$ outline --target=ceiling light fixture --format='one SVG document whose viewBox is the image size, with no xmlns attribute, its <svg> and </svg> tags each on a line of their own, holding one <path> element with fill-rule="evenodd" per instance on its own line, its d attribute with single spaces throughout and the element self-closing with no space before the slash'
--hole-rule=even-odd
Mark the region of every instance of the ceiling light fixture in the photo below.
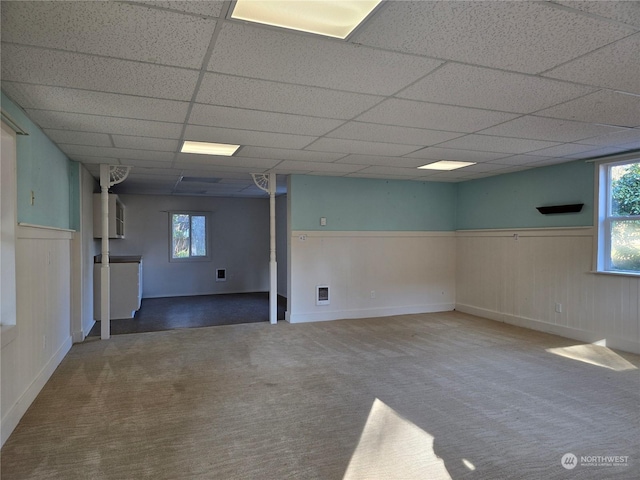
<svg viewBox="0 0 640 480">
<path fill-rule="evenodd" d="M 287 0 L 275 1 L 237 0 L 232 13 L 231 18 L 337 38 L 344 39 L 380 4 L 382 0 L 313 0 L 299 1 Z"/>
<path fill-rule="evenodd" d="M 429 164 L 418 167 L 420 169 L 424 169 L 439 170 L 448 171 L 457 169 L 469 166 L 475 164 L 476 162 L 449 161 L 448 161 L 440 161 L 433 163 Z"/>
<path fill-rule="evenodd" d="M 188 153 L 223 156 L 232 156 L 241 145 L 236 145 L 206 142 L 184 141 L 181 151 L 183 153 Z"/>
</svg>

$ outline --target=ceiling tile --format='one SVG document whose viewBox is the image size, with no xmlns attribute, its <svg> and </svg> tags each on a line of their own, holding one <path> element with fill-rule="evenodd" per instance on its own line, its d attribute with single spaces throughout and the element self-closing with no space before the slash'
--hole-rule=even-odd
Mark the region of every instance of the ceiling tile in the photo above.
<svg viewBox="0 0 640 480">
<path fill-rule="evenodd" d="M 459 137 L 462 133 L 449 132 L 405 127 L 401 127 L 368 123 L 356 122 L 348 122 L 328 134 L 327 137 L 389 143 L 398 143 L 416 145 L 431 145 Z"/>
<path fill-rule="evenodd" d="M 505 170 L 506 166 L 502 164 L 496 164 L 487 162 L 485 163 L 479 163 L 458 169 L 453 172 L 459 172 L 462 176 L 470 173 L 474 173 L 495 172 Z"/>
<path fill-rule="evenodd" d="M 284 113 L 289 113 L 338 119 L 350 119 L 371 107 L 380 101 L 382 97 L 324 89 L 315 87 L 285 84 L 259 80 L 207 73 L 203 79 L 196 101 L 202 103 Z"/>
<path fill-rule="evenodd" d="M 205 165 L 211 166 L 215 165 L 231 167 L 267 169 L 273 167 L 279 163 L 279 160 L 238 157 L 231 157 L 207 155 L 180 153 L 176 162 L 176 166 L 189 164 L 196 165 L 201 168 Z"/>
<path fill-rule="evenodd" d="M 436 130 L 471 133 L 515 118 L 519 115 L 514 114 L 469 108 L 443 105 L 399 99 L 388 99 L 358 117 L 359 121 L 400 126 L 404 126 Z"/>
<path fill-rule="evenodd" d="M 45 85 L 51 85 L 90 90 L 180 100 L 191 100 L 198 78 L 198 71 L 109 58 L 2 43 L 2 81 L 14 81 Z"/>
<path fill-rule="evenodd" d="M 621 129 L 614 127 L 577 122 L 566 120 L 560 120 L 531 116 L 524 116 L 487 129 L 480 132 L 483 135 L 490 135 L 528 139 L 533 139 L 560 142 L 571 142 L 618 131 Z"/>
<path fill-rule="evenodd" d="M 291 161 L 283 161 L 274 168 L 274 171 L 286 173 L 300 170 L 307 170 L 311 172 L 339 173 L 343 174 L 350 173 L 362 170 L 362 165 L 354 165 L 330 163 L 303 162 Z"/>
<path fill-rule="evenodd" d="M 495 160 L 509 156 L 508 154 L 502 153 L 477 151 L 435 147 L 429 147 L 407 155 L 407 157 L 438 160 L 452 160 L 476 162 L 481 162 Z"/>
<path fill-rule="evenodd" d="M 405 168 L 386 166 L 373 166 L 366 168 L 359 171 L 356 173 L 363 175 L 384 175 L 393 176 L 416 177 L 423 173 L 427 176 L 429 172 L 424 171 L 420 171 L 416 168 Z"/>
<path fill-rule="evenodd" d="M 179 139 L 182 129 L 182 124 L 129 119 L 72 113 L 28 109 L 27 112 L 30 118 L 42 128 L 95 132 L 103 133 Z"/>
<path fill-rule="evenodd" d="M 228 162 L 230 157 L 218 157 L 221 159 L 219 163 L 217 157 L 215 160 L 216 163 L 208 163 L 204 160 L 200 158 L 186 158 L 182 157 L 177 160 L 174 167 L 187 170 L 197 170 L 203 172 L 208 176 L 220 176 L 225 173 L 242 174 L 250 175 L 253 173 L 264 173 L 271 167 L 250 166 L 248 167 L 236 165 Z"/>
<path fill-rule="evenodd" d="M 330 138 L 325 137 L 317 140 L 308 146 L 306 150 L 350 153 L 387 156 L 399 156 L 407 154 L 421 148 L 421 146 L 396 144 L 376 142 Z"/>
<path fill-rule="evenodd" d="M 640 141 L 640 129 L 629 129 L 620 131 L 578 141 L 577 143 L 588 145 L 603 146 L 610 146 L 623 145 L 635 142 Z"/>
<path fill-rule="evenodd" d="M 201 104 L 194 104 L 188 123 L 199 125 L 244 129 L 317 136 L 322 135 L 342 124 L 343 120 L 339 120 L 280 113 L 268 112 Z"/>
<path fill-rule="evenodd" d="M 181 170 L 173 168 L 167 167 L 165 163 L 163 167 L 159 167 L 155 166 L 151 167 L 144 167 L 144 161 L 137 161 L 137 165 L 132 169 L 127 179 L 133 176 L 141 176 L 149 178 L 157 176 L 167 178 L 173 178 L 177 180 L 181 174 Z"/>
<path fill-rule="evenodd" d="M 636 34 L 604 47 L 596 51 L 546 72 L 545 76 L 634 93 L 640 95 L 640 74 L 640 34 Z"/>
<path fill-rule="evenodd" d="M 194 125 L 187 125 L 184 136 L 185 140 L 221 143 L 245 145 L 286 148 L 296 149 L 304 147 L 313 141 L 317 137 L 296 135 L 290 135 L 278 133 L 231 129 L 223 128 Z"/>
<path fill-rule="evenodd" d="M 134 2 L 137 3 L 164 8 L 181 11 L 183 12 L 215 17 L 220 17 L 220 16 L 224 2 L 221 0 L 192 1 L 138 1 Z"/>
<path fill-rule="evenodd" d="M 4 82 L 3 87 L 12 98 L 24 108 L 35 108 L 57 111 L 149 120 L 161 118 L 166 122 L 184 123 L 189 103 L 171 100 L 137 97 L 127 95 L 45 86 L 30 85 L 10 82 Z"/>
<path fill-rule="evenodd" d="M 480 135 L 468 135 L 463 137 L 439 144 L 440 147 L 502 153 L 526 153 L 535 150 L 551 147 L 558 143 L 535 140 Z"/>
<path fill-rule="evenodd" d="M 520 113 L 529 113 L 596 91 L 592 88 L 532 76 L 452 63 L 449 63 L 398 94 L 398 97 L 430 102 Z"/>
<path fill-rule="evenodd" d="M 626 0 L 618 1 L 613 0 L 601 1 L 586 0 L 580 1 L 576 1 L 556 0 L 559 4 L 593 14 L 638 27 L 640 27 L 640 6 L 637 1 L 630 1 Z"/>
<path fill-rule="evenodd" d="M 517 166 L 526 165 L 538 162 L 545 162 L 549 160 L 549 157 L 545 156 L 535 155 L 522 154 L 503 158 L 490 163 L 505 165 Z"/>
<path fill-rule="evenodd" d="M 246 146 L 242 146 L 238 154 L 244 157 L 249 157 L 270 159 L 285 160 L 307 161 L 320 162 L 332 162 L 346 156 L 344 153 L 319 152 L 288 149 L 260 147 Z"/>
<path fill-rule="evenodd" d="M 179 145 L 179 141 L 174 139 L 168 139 L 144 137 L 112 135 L 113 141 L 116 147 L 120 148 L 137 149 L 172 152 L 177 152 Z"/>
<path fill-rule="evenodd" d="M 75 131 L 50 129 L 45 129 L 44 132 L 48 137 L 56 143 L 60 143 L 80 145 L 102 146 L 107 147 L 112 146 L 111 140 L 107 134 L 101 133 L 95 133 Z"/>
<path fill-rule="evenodd" d="M 560 145 L 554 147 L 546 148 L 535 151 L 535 156 L 558 157 L 565 157 L 569 155 L 579 154 L 590 150 L 595 147 L 588 145 L 580 145 L 572 143 L 568 143 Z"/>
<path fill-rule="evenodd" d="M 611 147 L 601 147 L 603 148 L 594 149 L 583 153 L 571 155 L 566 156 L 565 158 L 580 159 L 587 159 L 605 156 L 620 153 L 625 151 L 625 148 Z"/>
<path fill-rule="evenodd" d="M 358 172 L 355 173 L 344 175 L 345 177 L 360 178 L 366 178 L 388 180 L 413 180 L 417 178 L 412 175 L 398 175 L 384 174 L 362 173 Z"/>
<path fill-rule="evenodd" d="M 354 38 L 355 42 L 403 52 L 528 73 L 541 72 L 633 33 L 632 29 L 617 24 L 535 2 L 447 2 L 400 1 L 390 2 L 359 31 Z"/>
<path fill-rule="evenodd" d="M 369 155 L 361 155 L 351 154 L 337 161 L 336 163 L 342 163 L 372 166 L 374 165 L 379 166 L 384 166 L 404 168 L 416 168 L 424 164 L 424 159 L 420 158 L 397 157 L 393 157 Z"/>
<path fill-rule="evenodd" d="M 160 169 L 161 171 L 165 171 L 171 168 L 171 162 L 155 160 L 133 159 L 127 159 L 120 162 L 122 164 L 133 167 L 132 171 L 139 169 L 145 169 L 146 172 L 149 169 Z M 114 162 L 106 162 L 112 164 Z"/>
<path fill-rule="evenodd" d="M 115 165 L 121 165 L 121 162 L 117 159 L 105 157 L 96 156 L 88 155 L 74 155 L 72 160 L 76 161 L 88 166 L 104 164 Z M 166 164 L 163 165 L 166 166 Z M 99 177 L 99 171 L 98 174 Z"/>
<path fill-rule="evenodd" d="M 390 95 L 418 79 L 440 65 L 441 61 L 381 50 L 376 50 L 330 39 L 237 23 L 225 22 L 218 35 L 208 69 L 216 72 L 283 82 L 380 95 Z"/>
<path fill-rule="evenodd" d="M 124 161 L 128 159 L 135 160 L 145 160 L 161 162 L 169 162 L 173 160 L 174 154 L 170 152 L 161 152 L 144 150 L 124 149 L 123 148 L 86 146 L 78 145 L 58 144 L 61 150 L 73 159 L 73 156 L 96 155 L 108 158 L 115 158 Z"/>
<path fill-rule="evenodd" d="M 537 115 L 549 117 L 570 119 L 585 122 L 631 127 L 640 126 L 640 96 L 630 95 L 607 90 L 602 90 L 567 103 L 537 112 Z"/>
<path fill-rule="evenodd" d="M 215 19 L 198 17 L 135 5 L 112 2 L 3 2 L 2 15 L 2 41 L 65 50 L 167 65 L 172 65 L 199 69 L 211 39 L 215 25 Z"/>
</svg>

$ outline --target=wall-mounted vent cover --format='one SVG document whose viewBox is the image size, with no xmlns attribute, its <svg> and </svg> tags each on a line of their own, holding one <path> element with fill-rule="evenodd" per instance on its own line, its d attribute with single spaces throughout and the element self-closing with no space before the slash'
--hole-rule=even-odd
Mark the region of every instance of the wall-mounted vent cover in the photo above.
<svg viewBox="0 0 640 480">
<path fill-rule="evenodd" d="M 327 305 L 330 303 L 329 286 L 325 285 L 321 286 L 317 286 L 316 289 L 316 305 Z"/>
<path fill-rule="evenodd" d="M 216 282 L 219 282 L 226 281 L 226 269 L 217 269 L 216 272 Z"/>
</svg>

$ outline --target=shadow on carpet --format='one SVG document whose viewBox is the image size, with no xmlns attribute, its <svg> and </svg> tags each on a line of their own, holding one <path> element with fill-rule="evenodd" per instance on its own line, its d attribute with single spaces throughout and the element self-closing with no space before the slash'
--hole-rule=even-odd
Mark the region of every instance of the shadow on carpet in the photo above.
<svg viewBox="0 0 640 480">
<path fill-rule="evenodd" d="M 227 294 L 176 297 L 154 298 L 143 299 L 139 310 L 132 319 L 120 319 L 112 320 L 110 330 L 112 335 L 148 332 L 185 328 L 191 328 L 261 322 L 269 322 L 269 295 L 265 292 L 257 293 Z M 278 296 L 278 320 L 284 320 L 286 305 L 286 299 Z M 100 336 L 101 328 L 101 322 L 97 321 L 88 336 Z"/>
</svg>

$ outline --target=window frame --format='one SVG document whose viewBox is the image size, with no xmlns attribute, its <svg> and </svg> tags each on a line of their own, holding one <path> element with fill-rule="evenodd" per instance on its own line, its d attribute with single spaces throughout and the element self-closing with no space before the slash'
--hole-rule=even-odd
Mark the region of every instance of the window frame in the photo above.
<svg viewBox="0 0 640 480">
<path fill-rule="evenodd" d="M 640 221 L 640 215 L 624 216 L 612 216 L 612 201 L 611 168 L 618 166 L 640 163 L 640 157 L 637 153 L 633 155 L 607 159 L 596 164 L 596 203 L 597 207 L 595 223 L 597 230 L 595 257 L 595 273 L 640 277 L 640 271 L 614 269 L 611 260 L 612 232 L 612 225 L 617 221 Z"/>
<path fill-rule="evenodd" d="M 210 233 L 211 229 L 211 220 L 209 212 L 185 210 L 176 210 L 168 212 L 168 227 L 169 231 L 168 240 L 169 245 L 168 252 L 169 262 L 173 263 L 196 262 L 204 262 L 211 261 L 211 237 Z M 191 229 L 192 216 L 201 216 L 205 218 L 205 239 L 206 255 L 202 256 L 192 256 L 191 254 L 187 257 L 175 258 L 173 255 L 173 219 L 174 215 L 188 215 Z M 190 253 L 191 251 L 191 237 L 190 235 Z"/>
</svg>

